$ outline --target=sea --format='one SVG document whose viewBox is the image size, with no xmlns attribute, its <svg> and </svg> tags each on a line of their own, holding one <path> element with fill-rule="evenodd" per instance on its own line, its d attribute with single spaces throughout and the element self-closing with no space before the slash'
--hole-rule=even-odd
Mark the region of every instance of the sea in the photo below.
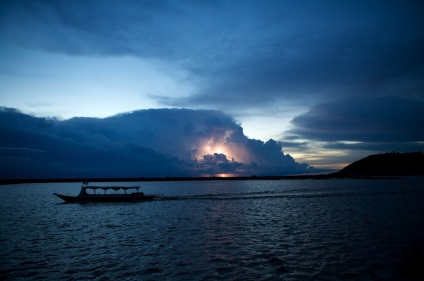
<svg viewBox="0 0 424 281">
<path fill-rule="evenodd" d="M 100 183 L 95 185 L 140 185 L 142 191 L 148 194 L 159 194 L 158 199 L 150 202 L 74 204 L 63 203 L 53 192 L 77 196 L 81 183 L 49 183 L 0 185 L 0 280 L 424 280 L 422 272 L 424 239 L 424 177 L 377 179 L 277 180 L 227 180 Z"/>
</svg>

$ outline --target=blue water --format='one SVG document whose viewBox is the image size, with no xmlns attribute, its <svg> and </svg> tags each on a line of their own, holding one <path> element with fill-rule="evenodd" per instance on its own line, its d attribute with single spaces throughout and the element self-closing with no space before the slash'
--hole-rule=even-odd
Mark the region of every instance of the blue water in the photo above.
<svg viewBox="0 0 424 281">
<path fill-rule="evenodd" d="M 404 250 L 424 245 L 424 178 L 406 178 L 395 180 L 331 180 L 156 182 L 124 183 L 123 185 L 140 184 L 145 193 L 162 194 L 162 200 L 135 203 L 77 204 L 62 204 L 60 199 L 51 194 L 54 192 L 76 196 L 81 186 L 77 183 L 0 185 L 0 279 L 5 280 L 260 280 L 418 280 L 405 269 L 402 254 Z"/>
</svg>

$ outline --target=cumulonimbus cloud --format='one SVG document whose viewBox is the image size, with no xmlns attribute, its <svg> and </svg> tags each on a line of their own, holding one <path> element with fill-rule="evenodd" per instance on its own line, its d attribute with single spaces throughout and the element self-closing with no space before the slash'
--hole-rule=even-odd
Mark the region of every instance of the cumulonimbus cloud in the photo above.
<svg viewBox="0 0 424 281">
<path fill-rule="evenodd" d="M 220 174 L 239 175 L 281 175 L 317 171 L 305 164 L 299 164 L 290 156 L 283 153 L 281 143 L 271 140 L 264 142 L 247 138 L 243 133 L 242 127 L 232 118 L 219 111 L 203 110 L 169 109 L 142 110 L 113 116 L 106 118 L 74 118 L 67 120 L 60 120 L 52 118 L 39 118 L 23 114 L 16 110 L 3 108 L 0 112 L 0 126 L 4 136 L 0 141 L 0 162 L 2 167 L 0 176 L 4 178 L 19 177 L 153 177 L 180 176 L 212 176 Z"/>
</svg>

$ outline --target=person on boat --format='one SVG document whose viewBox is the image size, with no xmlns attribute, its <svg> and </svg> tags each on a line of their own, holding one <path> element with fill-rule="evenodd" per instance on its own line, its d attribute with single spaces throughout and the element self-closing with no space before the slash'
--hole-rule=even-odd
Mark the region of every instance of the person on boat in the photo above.
<svg viewBox="0 0 424 281">
<path fill-rule="evenodd" d="M 82 186 L 80 192 L 78 196 L 83 196 L 87 195 L 86 188 L 83 187 L 85 186 Z"/>
</svg>

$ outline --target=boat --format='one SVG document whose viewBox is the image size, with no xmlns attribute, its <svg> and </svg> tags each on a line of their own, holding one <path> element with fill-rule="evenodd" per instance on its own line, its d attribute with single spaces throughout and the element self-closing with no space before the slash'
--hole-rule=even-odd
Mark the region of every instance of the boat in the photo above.
<svg viewBox="0 0 424 281">
<path fill-rule="evenodd" d="M 67 203 L 90 203 L 113 202 L 132 202 L 149 201 L 154 199 L 157 195 L 147 195 L 139 191 L 140 186 L 94 186 L 83 183 L 81 187 L 80 193 L 76 196 L 71 196 L 54 193 L 53 194 L 65 201 Z M 100 189 L 104 191 L 104 193 L 96 193 L 96 189 Z M 135 192 L 128 193 L 126 192 L 131 189 L 135 189 L 137 191 Z M 115 193 L 107 193 L 108 190 L 114 190 Z M 124 190 L 124 193 L 116 193 L 116 192 L 120 190 Z M 93 190 L 93 194 L 86 191 L 88 190 Z"/>
</svg>

